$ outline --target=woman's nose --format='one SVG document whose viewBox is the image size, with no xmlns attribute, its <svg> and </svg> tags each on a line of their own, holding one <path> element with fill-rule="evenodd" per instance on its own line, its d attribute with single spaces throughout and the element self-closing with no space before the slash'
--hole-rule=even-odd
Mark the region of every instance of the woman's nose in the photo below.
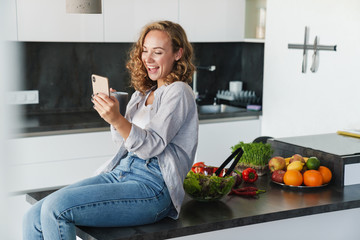
<svg viewBox="0 0 360 240">
<path fill-rule="evenodd" d="M 153 57 L 152 59 L 151 54 L 146 54 L 144 58 L 145 62 L 149 63 L 153 62 Z"/>
</svg>

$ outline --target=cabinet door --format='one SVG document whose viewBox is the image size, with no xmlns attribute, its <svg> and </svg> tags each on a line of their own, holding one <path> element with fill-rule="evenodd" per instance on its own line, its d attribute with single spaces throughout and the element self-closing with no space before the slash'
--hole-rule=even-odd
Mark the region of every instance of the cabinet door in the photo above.
<svg viewBox="0 0 360 240">
<path fill-rule="evenodd" d="M 206 163 L 207 165 L 220 166 L 225 159 L 230 156 L 231 152 L 231 147 L 241 141 L 246 142 L 252 142 L 256 138 L 260 136 L 260 119 L 254 119 L 250 120 L 246 120 L 229 122 L 215 123 L 199 124 L 199 136 L 198 147 L 195 162 L 202 161 Z"/>
<path fill-rule="evenodd" d="M 143 26 L 152 21 L 163 20 L 169 20 L 174 22 L 178 22 L 178 0 L 154 0 L 150 1 L 146 0 L 104 0 L 104 14 L 105 42 L 136 42 L 139 33 Z"/>
<path fill-rule="evenodd" d="M 245 3 L 245 0 L 195 0 L 197 1 L 189 0 L 179 0 L 179 22 L 184 28 L 188 35 L 189 40 L 192 42 L 221 42 L 242 41 L 244 38 Z"/>
<path fill-rule="evenodd" d="M 80 41 L 95 42 L 103 42 L 103 14 L 66 14 L 66 0 L 17 0 L 18 20 L 18 36 L 19 41 L 71 41 L 76 42 Z"/>
<path fill-rule="evenodd" d="M 47 188 L 51 188 L 55 186 L 63 186 L 93 175 L 96 169 L 116 154 L 118 147 L 112 142 L 110 131 L 103 132 L 95 132 L 46 136 L 9 139 L 6 143 L 6 147 L 8 150 L 7 162 L 8 166 L 9 181 L 7 186 L 10 191 L 29 191 L 34 189 Z"/>
<path fill-rule="evenodd" d="M 16 15 L 16 0 L 3 0 L 0 4 L 0 11 L 1 17 L 0 28 L 0 40 L 15 41 L 17 40 L 17 31 L 16 20 L 17 22 Z"/>
</svg>

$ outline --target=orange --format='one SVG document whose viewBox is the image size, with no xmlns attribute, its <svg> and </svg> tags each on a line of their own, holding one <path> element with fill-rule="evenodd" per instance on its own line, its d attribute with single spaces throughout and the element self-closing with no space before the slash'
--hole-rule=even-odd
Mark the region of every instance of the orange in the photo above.
<svg viewBox="0 0 360 240">
<path fill-rule="evenodd" d="M 303 176 L 304 180 L 304 184 L 307 186 L 319 186 L 323 184 L 323 178 L 321 174 L 318 170 L 308 170 L 304 172 Z"/>
<path fill-rule="evenodd" d="M 332 178 L 332 173 L 330 169 L 324 166 L 320 166 L 318 169 L 318 170 L 321 174 L 323 178 L 323 184 L 329 183 Z"/>
<path fill-rule="evenodd" d="M 303 181 L 303 177 L 299 170 L 287 170 L 285 173 L 283 178 L 284 182 L 286 185 L 299 186 L 301 185 Z"/>
</svg>

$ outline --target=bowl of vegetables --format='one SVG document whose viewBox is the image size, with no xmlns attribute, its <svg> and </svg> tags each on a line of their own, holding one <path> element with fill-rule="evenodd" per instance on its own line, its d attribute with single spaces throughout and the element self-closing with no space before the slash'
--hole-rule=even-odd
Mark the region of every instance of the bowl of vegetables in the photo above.
<svg viewBox="0 0 360 240">
<path fill-rule="evenodd" d="M 218 167 L 202 166 L 194 166 L 191 171 L 189 171 L 184 181 L 183 187 L 188 196 L 198 201 L 206 202 L 219 200 L 228 194 L 236 183 L 237 177 L 236 175 L 223 176 L 226 170 L 222 171 L 218 177 L 215 173 Z"/>
</svg>

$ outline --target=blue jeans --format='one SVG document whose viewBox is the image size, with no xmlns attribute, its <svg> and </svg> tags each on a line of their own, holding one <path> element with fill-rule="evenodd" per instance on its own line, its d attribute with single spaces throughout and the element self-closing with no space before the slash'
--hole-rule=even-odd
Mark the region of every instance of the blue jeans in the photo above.
<svg viewBox="0 0 360 240">
<path fill-rule="evenodd" d="M 64 239 L 76 239 L 75 229 L 75 225 L 82 226 L 107 227 L 132 226 L 153 223 L 167 216 L 173 207 L 169 193 L 165 184 L 156 158 L 145 160 L 139 158 L 135 155 L 131 153 L 127 155 L 113 171 L 96 176 L 65 187 L 51 194 L 34 205 L 25 215 L 23 221 L 23 239 L 47 239 L 51 240 Z"/>
</svg>

